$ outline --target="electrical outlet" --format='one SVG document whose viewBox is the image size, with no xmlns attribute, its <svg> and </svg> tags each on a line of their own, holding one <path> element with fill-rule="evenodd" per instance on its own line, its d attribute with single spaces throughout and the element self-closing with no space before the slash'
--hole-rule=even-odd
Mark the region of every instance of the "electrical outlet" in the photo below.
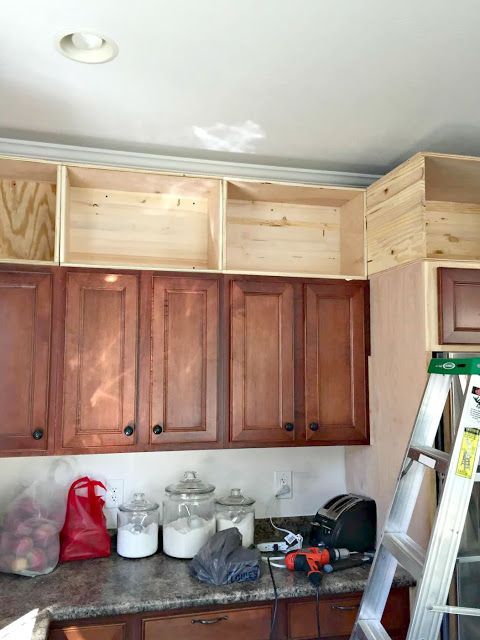
<svg viewBox="0 0 480 640">
<path fill-rule="evenodd" d="M 106 484 L 107 490 L 105 497 L 105 507 L 108 509 L 117 508 L 123 503 L 124 497 L 124 483 L 123 479 L 114 479 L 110 480 L 107 480 Z"/>
<path fill-rule="evenodd" d="M 292 471 L 275 471 L 274 474 L 274 493 L 278 499 L 291 499 L 293 496 Z"/>
</svg>

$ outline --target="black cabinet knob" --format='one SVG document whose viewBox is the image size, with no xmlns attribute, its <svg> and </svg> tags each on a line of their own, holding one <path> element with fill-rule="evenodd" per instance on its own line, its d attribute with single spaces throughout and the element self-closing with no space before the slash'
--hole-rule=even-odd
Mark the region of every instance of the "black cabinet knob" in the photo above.
<svg viewBox="0 0 480 640">
<path fill-rule="evenodd" d="M 285 430 L 289 432 L 293 431 L 295 427 L 294 428 L 294 424 L 289 422 L 284 425 Z"/>
<path fill-rule="evenodd" d="M 130 425 L 127 425 L 124 429 L 124 434 L 127 436 L 132 436 L 134 432 L 134 426 Z"/>
<path fill-rule="evenodd" d="M 163 431 L 163 429 L 161 425 L 160 424 L 156 424 L 153 428 L 152 430 L 155 435 L 158 435 L 162 433 Z"/>
<path fill-rule="evenodd" d="M 315 432 L 316 431 L 319 429 L 319 424 L 316 422 L 311 422 L 309 426 L 310 430 Z"/>
<path fill-rule="evenodd" d="M 32 437 L 36 440 L 39 440 L 43 438 L 44 433 L 43 429 L 37 428 L 39 429 L 35 429 L 32 433 Z"/>
</svg>

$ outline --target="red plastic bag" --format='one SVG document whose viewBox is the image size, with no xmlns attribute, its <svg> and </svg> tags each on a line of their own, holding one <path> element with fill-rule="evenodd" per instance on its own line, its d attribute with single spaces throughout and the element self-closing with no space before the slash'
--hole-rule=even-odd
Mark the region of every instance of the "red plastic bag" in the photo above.
<svg viewBox="0 0 480 640">
<path fill-rule="evenodd" d="M 106 521 L 103 511 L 104 499 L 96 494 L 96 486 L 106 490 L 106 488 L 101 482 L 93 480 L 87 477 L 82 477 L 74 482 L 69 489 L 65 522 L 64 526 L 60 533 L 60 562 L 110 556 L 111 542 L 106 526 Z"/>
</svg>

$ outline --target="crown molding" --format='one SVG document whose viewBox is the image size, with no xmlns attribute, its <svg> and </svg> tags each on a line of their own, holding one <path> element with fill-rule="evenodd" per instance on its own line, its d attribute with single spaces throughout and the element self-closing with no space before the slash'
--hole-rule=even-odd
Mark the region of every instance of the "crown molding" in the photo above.
<svg viewBox="0 0 480 640">
<path fill-rule="evenodd" d="M 0 155 L 76 164 L 99 165 L 113 167 L 130 168 L 192 174 L 199 174 L 226 177 L 243 178 L 312 184 L 320 184 L 336 186 L 366 187 L 382 176 L 371 174 L 316 170 L 247 163 L 220 161 L 114 150 L 5 138 L 0 138 Z"/>
</svg>

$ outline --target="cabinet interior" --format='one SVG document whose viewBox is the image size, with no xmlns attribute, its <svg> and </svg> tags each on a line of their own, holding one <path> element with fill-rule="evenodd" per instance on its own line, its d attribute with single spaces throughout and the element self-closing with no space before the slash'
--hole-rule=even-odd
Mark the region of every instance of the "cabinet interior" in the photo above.
<svg viewBox="0 0 480 640">
<path fill-rule="evenodd" d="M 57 190 L 57 165 L 53 164 L 9 159 L 0 159 L 0 262 L 15 261 L 54 262 L 56 253 L 56 212 Z"/>
<path fill-rule="evenodd" d="M 221 243 L 220 239 L 221 181 L 217 179 L 165 175 L 145 172 L 69 167 L 64 170 L 65 207 L 62 231 L 62 262 L 85 264 L 209 270 L 220 268 Z"/>
<path fill-rule="evenodd" d="M 251 271 L 269 273 L 313 274 L 365 276 L 364 251 L 364 190 L 228 180 L 227 185 L 226 218 L 226 269 L 234 271 Z"/>
<path fill-rule="evenodd" d="M 427 156 L 425 160 L 425 188 L 426 238 L 426 253 L 429 258 L 467 259 L 480 260 L 480 161 L 476 159 L 451 157 Z"/>
</svg>

